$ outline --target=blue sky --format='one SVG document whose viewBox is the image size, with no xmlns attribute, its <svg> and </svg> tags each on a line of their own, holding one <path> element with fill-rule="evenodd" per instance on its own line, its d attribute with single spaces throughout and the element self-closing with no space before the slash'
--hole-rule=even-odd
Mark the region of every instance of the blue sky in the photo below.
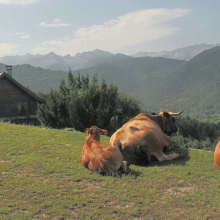
<svg viewBox="0 0 220 220">
<path fill-rule="evenodd" d="M 65 55 L 69 54 L 73 56 L 77 53 L 99 49 L 115 53 L 134 54 L 140 51 L 155 52 L 164 50 L 168 51 L 201 43 L 212 44 L 220 43 L 220 15 L 219 11 L 220 7 L 220 0 L 152 0 L 0 0 L 1 21 L 0 24 L 0 57 L 8 55 L 23 55 L 27 53 L 36 54 L 45 54 L 52 51 L 60 55 Z"/>
</svg>

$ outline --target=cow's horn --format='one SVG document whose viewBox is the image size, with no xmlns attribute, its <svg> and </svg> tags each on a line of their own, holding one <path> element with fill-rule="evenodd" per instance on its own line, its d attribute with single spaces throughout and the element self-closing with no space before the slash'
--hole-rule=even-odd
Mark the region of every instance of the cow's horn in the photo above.
<svg viewBox="0 0 220 220">
<path fill-rule="evenodd" d="M 184 110 L 183 108 L 183 110 L 177 113 L 175 113 L 169 112 L 170 115 L 175 116 L 180 115 Z"/>
</svg>

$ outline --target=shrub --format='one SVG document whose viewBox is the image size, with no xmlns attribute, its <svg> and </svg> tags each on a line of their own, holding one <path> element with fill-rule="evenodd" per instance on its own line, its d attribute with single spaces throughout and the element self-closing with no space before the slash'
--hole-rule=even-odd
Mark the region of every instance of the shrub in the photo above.
<svg viewBox="0 0 220 220">
<path fill-rule="evenodd" d="M 119 92 L 117 85 L 112 83 L 108 84 L 104 78 L 99 84 L 97 73 L 94 76 L 90 84 L 89 75 L 80 77 L 80 73 L 74 77 L 70 69 L 68 77 L 68 86 L 63 79 L 60 84 L 59 91 L 53 91 L 52 89 L 46 99 L 46 104 L 43 106 L 39 106 L 37 114 L 39 119 L 44 126 L 55 128 L 74 127 L 76 130 L 83 131 L 88 127 L 95 125 L 101 128 L 107 129 L 111 133 L 114 131 L 132 117 L 140 113 L 139 102 L 136 97 Z"/>
</svg>

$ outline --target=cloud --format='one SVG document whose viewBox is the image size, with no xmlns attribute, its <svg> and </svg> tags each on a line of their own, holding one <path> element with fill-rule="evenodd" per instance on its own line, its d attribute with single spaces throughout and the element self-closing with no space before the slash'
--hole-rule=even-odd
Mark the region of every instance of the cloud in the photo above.
<svg viewBox="0 0 220 220">
<path fill-rule="evenodd" d="M 11 44 L 4 43 L 0 43 L 0 57 L 8 55 L 12 55 L 17 53 L 18 52 L 14 49 L 18 48 L 18 46 Z"/>
<path fill-rule="evenodd" d="M 19 37 L 22 39 L 30 39 L 30 35 L 23 35 Z"/>
<path fill-rule="evenodd" d="M 70 38 L 68 37 L 64 37 L 66 38 L 62 38 L 59 40 L 46 41 L 42 43 L 37 47 L 32 50 L 32 53 L 35 54 L 46 54 L 51 52 L 52 51 L 57 51 L 58 48 L 62 48 L 66 47 L 66 44 L 63 42 L 69 42 Z"/>
<path fill-rule="evenodd" d="M 25 33 L 23 32 L 16 32 L 15 36 L 17 36 L 21 39 L 27 39 L 31 38 L 30 35 L 25 35 Z"/>
<path fill-rule="evenodd" d="M 110 52 L 119 52 L 121 49 L 139 44 L 166 37 L 171 35 L 178 31 L 178 28 L 168 24 L 168 21 L 176 19 L 185 16 L 191 12 L 185 9 L 170 9 L 160 8 L 158 9 L 154 9 L 142 10 L 129 13 L 119 17 L 118 19 L 113 19 L 100 25 L 94 25 L 90 27 L 86 28 L 80 28 L 76 31 L 71 39 L 61 39 L 43 42 L 42 45 L 44 45 L 44 50 L 45 52 L 47 47 L 50 52 L 52 47 L 55 48 L 54 52 L 61 55 L 70 54 L 74 54 L 78 52 L 89 51 L 97 49 L 106 50 Z M 47 26 L 53 25 L 60 24 L 60 20 L 56 18 L 53 24 L 47 24 Z"/>
<path fill-rule="evenodd" d="M 24 5 L 28 5 L 36 3 L 40 1 L 41 0 L 0 0 L 0 4 L 6 4 L 4 5 L 11 4 L 15 4 Z"/>
<path fill-rule="evenodd" d="M 40 23 L 39 26 L 47 27 L 51 28 L 60 27 L 66 27 L 71 25 L 72 24 L 62 23 L 61 24 L 60 19 L 54 19 L 54 22 L 53 23 L 45 22 Z"/>
<path fill-rule="evenodd" d="M 19 36 L 24 35 L 24 32 L 16 32 L 16 34 L 14 35 Z"/>
</svg>

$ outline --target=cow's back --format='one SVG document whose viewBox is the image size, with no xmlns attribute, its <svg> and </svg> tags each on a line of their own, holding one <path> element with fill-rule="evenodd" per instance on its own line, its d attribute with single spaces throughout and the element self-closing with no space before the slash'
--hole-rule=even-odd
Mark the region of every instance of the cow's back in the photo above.
<svg viewBox="0 0 220 220">
<path fill-rule="evenodd" d="M 216 147 L 214 154 L 214 161 L 216 166 L 220 169 L 220 141 L 219 141 Z"/>
<path fill-rule="evenodd" d="M 142 114 L 141 114 L 133 118 L 126 123 L 119 129 L 113 134 L 110 140 L 110 145 L 119 148 L 119 149 L 123 155 L 124 159 L 132 163 L 137 164 L 146 164 L 148 160 L 148 156 L 147 154 L 143 154 L 142 149 L 143 146 L 146 146 L 146 139 L 155 139 L 155 137 L 159 139 L 159 141 L 164 138 L 164 135 L 162 131 L 159 127 L 157 123 L 148 118 Z"/>
<path fill-rule="evenodd" d="M 110 141 L 110 145 L 116 147 L 118 147 L 119 141 L 121 145 L 128 145 L 132 143 L 134 143 L 141 142 L 145 137 L 148 133 L 155 132 L 159 135 L 163 136 L 163 133 L 156 123 L 150 119 L 141 115 L 140 114 L 141 117 L 139 117 L 139 115 L 134 118 L 131 119 L 126 123 L 111 136 Z"/>
</svg>

